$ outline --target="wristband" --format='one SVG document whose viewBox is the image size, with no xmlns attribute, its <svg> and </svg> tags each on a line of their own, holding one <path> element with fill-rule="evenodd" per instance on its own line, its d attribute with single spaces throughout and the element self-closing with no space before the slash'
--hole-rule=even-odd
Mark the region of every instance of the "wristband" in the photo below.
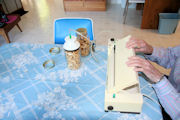
<svg viewBox="0 0 180 120">
<path fill-rule="evenodd" d="M 164 75 L 162 75 L 160 79 L 159 80 L 159 81 L 152 83 L 155 84 L 156 84 L 160 82 L 164 77 Z"/>
</svg>

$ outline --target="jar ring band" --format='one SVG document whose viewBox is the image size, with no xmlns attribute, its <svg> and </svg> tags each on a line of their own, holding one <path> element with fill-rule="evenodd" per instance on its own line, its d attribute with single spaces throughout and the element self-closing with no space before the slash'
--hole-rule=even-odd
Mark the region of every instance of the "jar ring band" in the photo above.
<svg viewBox="0 0 180 120">
<path fill-rule="evenodd" d="M 52 60 L 48 60 L 43 63 L 43 67 L 46 69 L 50 69 L 54 67 L 55 66 L 55 62 Z"/>
<path fill-rule="evenodd" d="M 52 54 L 56 54 L 60 53 L 60 48 L 58 47 L 53 47 L 48 51 Z"/>
</svg>

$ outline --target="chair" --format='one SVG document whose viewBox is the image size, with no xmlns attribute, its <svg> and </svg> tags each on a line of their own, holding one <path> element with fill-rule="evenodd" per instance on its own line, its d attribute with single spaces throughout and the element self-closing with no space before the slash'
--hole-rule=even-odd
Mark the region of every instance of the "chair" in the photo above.
<svg viewBox="0 0 180 120">
<path fill-rule="evenodd" d="M 124 18 L 123 20 L 123 24 L 125 24 L 127 14 L 128 10 L 129 4 L 133 3 L 137 3 L 135 4 L 140 3 L 145 3 L 145 0 L 126 0 L 126 3 L 123 14 Z"/>
<path fill-rule="evenodd" d="M 22 32 L 22 31 L 19 25 L 18 24 L 19 20 L 20 22 L 20 16 L 18 15 L 14 15 L 16 14 L 12 15 L 14 14 L 10 15 L 7 15 L 7 17 L 9 20 L 9 21 L 4 23 L 7 23 L 1 28 L 0 29 L 0 35 L 2 35 L 5 39 L 7 42 L 8 43 L 10 43 L 11 42 L 9 38 L 8 33 L 14 26 L 17 26 L 20 31 Z"/>
<path fill-rule="evenodd" d="M 7 23 L 2 27 L 0 29 L 0 35 L 2 35 L 5 39 L 7 42 L 8 43 L 10 43 L 10 38 L 9 40 L 8 32 L 15 26 L 17 26 L 20 31 L 22 32 L 22 31 L 19 25 L 18 24 L 20 20 L 21 20 L 19 15 L 15 14 L 8 14 L 7 17 L 9 21 L 7 22 L 4 21 L 6 20 L 2 19 L 0 21 L 1 22 Z M 5 13 L 1 4 L 0 5 L 0 11 L 1 13 Z"/>
<path fill-rule="evenodd" d="M 88 35 L 90 38 L 90 40 L 93 40 L 94 36 L 93 31 L 93 23 L 91 19 L 87 18 L 61 18 L 56 20 L 55 19 L 54 26 L 54 38 L 55 44 L 64 44 L 65 40 L 64 40 L 66 36 L 68 36 L 70 32 L 69 30 L 72 29 L 77 30 L 75 29 L 82 28 L 86 28 L 87 30 Z M 75 32 L 71 32 L 72 35 L 76 35 Z"/>
</svg>

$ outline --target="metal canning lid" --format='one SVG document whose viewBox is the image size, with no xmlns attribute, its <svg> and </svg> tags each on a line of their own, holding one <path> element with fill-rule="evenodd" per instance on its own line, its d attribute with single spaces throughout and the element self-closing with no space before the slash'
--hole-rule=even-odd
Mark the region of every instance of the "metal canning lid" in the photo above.
<svg viewBox="0 0 180 120">
<path fill-rule="evenodd" d="M 58 47 L 54 47 L 52 48 L 48 51 L 52 54 L 56 54 L 60 53 L 60 48 Z"/>
<path fill-rule="evenodd" d="M 52 60 L 48 60 L 43 63 L 43 67 L 46 69 L 50 69 L 54 67 L 55 66 L 55 62 Z"/>
<path fill-rule="evenodd" d="M 77 31 L 86 36 L 87 34 L 87 29 L 85 28 L 79 28 L 75 31 Z"/>
</svg>

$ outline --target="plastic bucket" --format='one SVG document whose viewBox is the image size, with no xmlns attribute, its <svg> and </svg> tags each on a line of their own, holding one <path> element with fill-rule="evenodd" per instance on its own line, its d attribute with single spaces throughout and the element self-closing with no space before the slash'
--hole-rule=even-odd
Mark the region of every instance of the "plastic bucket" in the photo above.
<svg viewBox="0 0 180 120">
<path fill-rule="evenodd" d="M 176 13 L 160 13 L 159 16 L 159 21 L 158 32 L 161 34 L 171 34 L 175 32 L 178 22 L 178 21 L 180 18 L 180 14 Z"/>
</svg>

